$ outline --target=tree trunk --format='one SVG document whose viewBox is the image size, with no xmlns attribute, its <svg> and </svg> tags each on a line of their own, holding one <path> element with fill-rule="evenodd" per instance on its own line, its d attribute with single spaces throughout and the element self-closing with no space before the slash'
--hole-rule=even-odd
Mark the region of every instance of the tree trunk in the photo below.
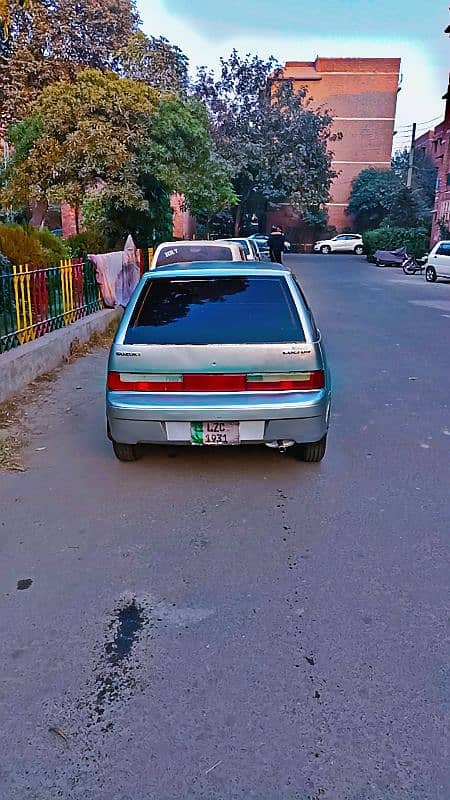
<svg viewBox="0 0 450 800">
<path fill-rule="evenodd" d="M 30 204 L 30 209 L 32 213 L 30 221 L 30 226 L 37 228 L 41 228 L 43 224 L 48 208 L 48 203 L 45 199 L 37 202 Z"/>
<path fill-rule="evenodd" d="M 239 237 L 241 233 L 241 228 L 243 213 L 243 209 L 242 202 L 237 208 L 236 216 L 234 226 L 234 235 L 235 237 Z"/>
</svg>

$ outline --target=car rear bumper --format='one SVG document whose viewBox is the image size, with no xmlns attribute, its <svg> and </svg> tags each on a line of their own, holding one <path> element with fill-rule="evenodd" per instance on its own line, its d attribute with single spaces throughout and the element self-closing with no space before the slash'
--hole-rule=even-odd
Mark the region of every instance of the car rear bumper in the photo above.
<svg viewBox="0 0 450 800">
<path fill-rule="evenodd" d="M 117 442 L 129 444 L 156 443 L 190 444 L 190 422 L 240 421 L 240 440 L 244 443 L 267 443 L 282 440 L 289 440 L 300 443 L 319 441 L 327 433 L 332 393 L 325 389 L 310 392 L 209 394 L 188 394 L 107 392 L 107 417 L 111 437 Z"/>
</svg>

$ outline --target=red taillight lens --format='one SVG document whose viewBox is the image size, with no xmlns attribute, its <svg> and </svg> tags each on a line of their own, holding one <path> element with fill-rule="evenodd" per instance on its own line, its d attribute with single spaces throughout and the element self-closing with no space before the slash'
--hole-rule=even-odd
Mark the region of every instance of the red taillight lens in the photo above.
<svg viewBox="0 0 450 800">
<path fill-rule="evenodd" d="M 242 374 L 185 374 L 183 377 L 183 391 L 202 392 L 238 392 L 246 390 L 246 376 Z"/>
<path fill-rule="evenodd" d="M 315 390 L 324 388 L 325 384 L 324 372 L 321 370 L 316 371 L 299 373 L 274 375 L 269 373 L 258 375 L 256 374 L 247 376 L 247 390 L 252 391 L 286 391 Z"/>
<path fill-rule="evenodd" d="M 164 375 L 156 375 L 152 376 L 142 375 L 139 381 L 139 374 L 110 372 L 108 374 L 107 386 L 109 390 L 116 391 L 141 392 L 183 391 L 183 375 L 172 375 L 168 376 Z"/>
<path fill-rule="evenodd" d="M 107 384 L 109 390 L 114 391 L 143 392 L 229 392 L 292 391 L 317 390 L 325 387 L 325 378 L 322 370 L 311 372 L 289 373 L 235 374 L 168 374 L 140 375 L 136 373 L 125 373 L 109 372 Z"/>
</svg>

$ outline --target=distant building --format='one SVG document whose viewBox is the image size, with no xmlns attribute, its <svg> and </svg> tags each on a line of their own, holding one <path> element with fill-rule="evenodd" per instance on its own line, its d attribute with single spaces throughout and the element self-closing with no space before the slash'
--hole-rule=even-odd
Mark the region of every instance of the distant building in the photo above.
<svg viewBox="0 0 450 800">
<path fill-rule="evenodd" d="M 414 150 L 426 153 L 437 169 L 436 191 L 432 222 L 431 245 L 434 245 L 441 237 L 441 228 L 450 229 L 450 75 L 447 91 L 442 98 L 446 101 L 444 118 L 442 122 L 433 129 L 426 132 L 415 141 Z"/>
<path fill-rule="evenodd" d="M 313 62 L 289 61 L 273 80 L 291 80 L 297 89 L 306 88 L 313 107 L 329 111 L 334 120 L 333 129 L 342 133 L 342 140 L 330 143 L 333 154 L 333 168 L 339 173 L 332 186 L 331 200 L 328 205 L 329 223 L 339 231 L 351 225 L 351 220 L 345 213 L 348 203 L 352 181 L 367 166 L 387 170 L 390 166 L 399 79 L 400 59 L 370 58 L 318 58 Z M 280 219 L 287 214 L 292 218 L 292 212 L 280 209 Z"/>
</svg>

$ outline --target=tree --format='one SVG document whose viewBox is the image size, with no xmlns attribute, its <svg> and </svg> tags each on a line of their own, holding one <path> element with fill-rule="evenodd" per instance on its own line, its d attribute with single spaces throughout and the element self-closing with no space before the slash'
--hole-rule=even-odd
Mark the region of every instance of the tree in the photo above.
<svg viewBox="0 0 450 800">
<path fill-rule="evenodd" d="M 188 70 L 188 59 L 180 49 L 163 37 L 156 38 L 146 36 L 141 30 L 131 35 L 126 45 L 117 51 L 117 70 L 119 74 L 130 79 L 142 81 L 160 90 L 185 94 L 189 85 Z"/>
<path fill-rule="evenodd" d="M 83 70 L 72 83 L 60 82 L 46 88 L 32 107 L 30 115 L 7 130 L 7 137 L 13 146 L 13 153 L 3 177 L 2 202 L 15 207 L 34 203 L 44 214 L 49 202 L 67 202 L 78 209 L 87 197 L 100 197 L 106 208 L 123 214 L 140 212 L 139 226 L 147 222 L 151 230 L 155 203 L 168 202 L 169 193 L 176 192 L 185 195 L 187 207 L 193 212 L 216 210 L 235 200 L 226 167 L 216 153 L 209 133 L 206 110 L 195 100 L 182 100 L 173 95 L 163 94 L 143 83 L 122 78 L 113 73 L 96 70 Z"/>
<path fill-rule="evenodd" d="M 116 66 L 116 51 L 126 45 L 131 35 L 137 30 L 138 20 L 134 0 L 78 0 L 76 4 L 69 0 L 0 0 L 0 16 L 3 21 L 4 44 L 0 51 L 0 124 L 6 124 L 24 117 L 28 112 L 30 104 L 36 99 L 43 88 L 58 80 L 74 80 L 79 69 L 88 66 L 100 69 L 110 69 Z"/>
<path fill-rule="evenodd" d="M 349 204 L 346 213 L 352 216 L 358 229 L 363 231 L 376 228 L 383 222 L 393 226 L 406 227 L 426 227 L 430 225 L 434 199 L 436 171 L 431 161 L 426 155 L 419 152 L 415 154 L 411 189 L 406 185 L 409 166 L 409 152 L 405 150 L 394 154 L 390 170 L 364 169 L 353 181 Z"/>
<path fill-rule="evenodd" d="M 331 154 L 327 149 L 327 142 L 333 139 L 330 128 L 332 120 L 328 114 L 313 112 L 306 99 L 305 91 L 295 93 L 290 82 L 270 80 L 276 62 L 272 57 L 267 61 L 248 55 L 242 59 L 234 49 L 228 60 L 221 59 L 221 77 L 216 81 L 213 74 L 202 67 L 198 72 L 194 89 L 196 96 L 206 104 L 209 112 L 212 132 L 219 152 L 233 170 L 233 183 L 240 200 L 235 210 L 235 232 L 240 233 L 241 222 L 250 201 L 258 194 L 267 202 L 277 203 L 288 201 L 300 212 L 319 211 L 328 200 L 331 181 L 336 174 L 331 168 Z"/>
<path fill-rule="evenodd" d="M 401 183 L 398 177 L 392 171 L 369 168 L 361 171 L 352 182 L 352 188 L 346 213 L 354 218 L 355 225 L 358 230 L 364 231 L 371 228 L 377 228 L 384 219 L 388 216 L 393 204 L 393 200 L 400 188 Z"/>
<path fill-rule="evenodd" d="M 432 212 L 434 206 L 437 174 L 437 169 L 427 154 L 421 150 L 416 150 L 414 154 L 411 187 L 412 194 L 416 208 L 417 224 L 426 226 L 430 225 Z M 403 185 L 406 186 L 409 166 L 409 151 L 405 148 L 404 150 L 396 152 L 392 158 L 391 169 L 400 179 Z"/>
<path fill-rule="evenodd" d="M 149 115 L 156 110 L 158 97 L 155 91 L 144 84 L 122 79 L 111 73 L 103 73 L 97 70 L 86 70 L 79 73 L 73 83 L 58 82 L 46 88 L 32 107 L 30 116 L 10 127 L 7 132 L 7 138 L 13 146 L 13 154 L 8 164 L 4 180 L 3 201 L 15 207 L 33 202 L 45 206 L 50 202 L 68 202 L 77 209 L 88 192 L 97 191 L 131 205 L 139 205 L 143 199 L 137 183 L 138 166 L 136 153 L 146 140 Z"/>
<path fill-rule="evenodd" d="M 218 155 L 209 133 L 207 112 L 203 105 L 192 98 L 186 99 L 162 98 L 157 112 L 150 119 L 148 142 L 141 152 L 145 175 L 156 175 L 166 186 L 184 197 L 186 207 L 194 216 L 211 211 L 217 211 L 238 201 L 230 183 L 230 169 L 222 158 Z"/>
<path fill-rule="evenodd" d="M 109 249 L 121 248 L 128 234 L 132 234 L 135 244 L 143 248 L 160 241 L 171 239 L 173 234 L 173 224 L 172 211 L 170 205 L 170 194 L 165 186 L 155 178 L 142 176 L 140 180 L 140 184 L 145 200 L 145 207 L 138 208 L 124 205 L 109 198 L 104 198 L 100 196 L 87 196 L 83 202 L 82 209 L 83 228 L 91 232 L 100 234 L 105 238 Z"/>
</svg>

